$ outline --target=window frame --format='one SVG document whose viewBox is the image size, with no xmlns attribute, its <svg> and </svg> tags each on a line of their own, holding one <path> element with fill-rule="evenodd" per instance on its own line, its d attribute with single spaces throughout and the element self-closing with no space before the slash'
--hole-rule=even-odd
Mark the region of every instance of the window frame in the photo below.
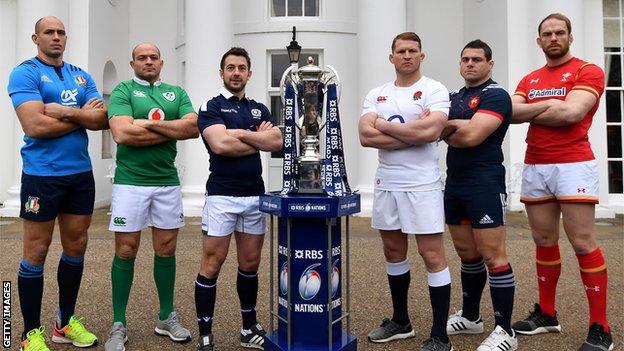
<svg viewBox="0 0 624 351">
<path fill-rule="evenodd" d="M 284 0 L 285 11 L 283 16 L 273 15 L 273 0 L 267 1 L 268 11 L 268 18 L 271 20 L 276 20 L 276 21 L 293 19 L 302 20 L 307 20 L 305 19 L 313 20 L 321 18 L 323 15 L 323 0 L 316 0 L 318 4 L 317 7 L 317 12 L 318 12 L 316 16 L 305 16 L 305 0 Z M 296 16 L 288 15 L 288 4 L 293 1 L 297 1 L 301 2 L 302 14 Z"/>
</svg>

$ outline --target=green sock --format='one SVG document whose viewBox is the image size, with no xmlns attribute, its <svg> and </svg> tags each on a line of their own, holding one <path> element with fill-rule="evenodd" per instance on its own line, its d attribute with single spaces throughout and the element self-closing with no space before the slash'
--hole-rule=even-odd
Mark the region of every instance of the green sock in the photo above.
<svg viewBox="0 0 624 351">
<path fill-rule="evenodd" d="M 114 311 L 113 322 L 122 322 L 126 327 L 126 310 L 133 280 L 135 259 L 125 260 L 115 255 L 113 261 L 111 271 L 112 294 L 113 310 Z"/>
<path fill-rule="evenodd" d="M 154 259 L 153 274 L 158 293 L 160 305 L 159 320 L 165 320 L 173 310 L 174 289 L 176 270 L 176 260 L 175 256 L 167 257 L 161 257 L 155 254 Z"/>
</svg>

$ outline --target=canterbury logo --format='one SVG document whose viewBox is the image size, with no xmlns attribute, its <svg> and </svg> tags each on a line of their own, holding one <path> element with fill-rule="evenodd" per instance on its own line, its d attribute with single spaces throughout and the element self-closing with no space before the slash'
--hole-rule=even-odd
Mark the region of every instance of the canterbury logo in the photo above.
<svg viewBox="0 0 624 351">
<path fill-rule="evenodd" d="M 113 222 L 114 225 L 117 226 L 125 226 L 126 224 L 126 218 L 124 217 L 114 217 Z"/>
</svg>

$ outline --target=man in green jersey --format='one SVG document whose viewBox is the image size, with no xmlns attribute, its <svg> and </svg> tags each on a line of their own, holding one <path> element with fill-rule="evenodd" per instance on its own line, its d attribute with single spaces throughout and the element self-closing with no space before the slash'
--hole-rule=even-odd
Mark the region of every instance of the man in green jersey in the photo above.
<svg viewBox="0 0 624 351">
<path fill-rule="evenodd" d="M 122 351 L 127 340 L 126 309 L 133 278 L 135 258 L 139 247 L 141 230 L 152 226 L 152 239 L 155 254 L 153 272 L 160 303 L 160 310 L 155 329 L 156 334 L 166 336 L 176 342 L 186 342 L 191 340 L 190 332 L 180 324 L 173 306 L 175 275 L 175 251 L 178 231 L 184 224 L 180 183 L 174 162 L 176 155 L 176 141 L 197 137 L 197 116 L 187 94 L 182 88 L 161 82 L 160 73 L 163 63 L 159 50 L 154 44 L 144 43 L 134 47 L 130 64 L 134 71 L 135 77 L 118 85 L 112 93 L 109 102 L 109 122 L 114 139 L 118 145 L 115 176 L 112 194 L 112 212 L 109 230 L 115 231 L 115 253 L 111 271 L 113 310 L 113 324 L 105 347 L 105 351 Z"/>
</svg>

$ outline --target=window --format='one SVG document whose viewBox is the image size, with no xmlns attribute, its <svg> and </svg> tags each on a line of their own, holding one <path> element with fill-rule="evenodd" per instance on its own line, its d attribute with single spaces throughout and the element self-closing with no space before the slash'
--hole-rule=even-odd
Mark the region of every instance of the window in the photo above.
<svg viewBox="0 0 624 351">
<path fill-rule="evenodd" d="M 319 17 L 319 0 L 271 0 L 271 17 Z"/>
<path fill-rule="evenodd" d="M 269 65 L 269 79 L 270 79 L 268 91 L 270 105 L 269 107 L 276 123 L 282 129 L 284 123 L 282 114 L 283 106 L 280 93 L 280 81 L 285 70 L 289 67 L 290 63 L 287 52 L 270 54 Z M 303 51 L 300 56 L 299 61 L 299 68 L 307 64 L 307 58 L 311 56 L 316 64 L 320 66 L 318 53 L 312 53 Z M 272 158 L 281 158 L 284 152 L 280 151 L 272 153 Z"/>
<path fill-rule="evenodd" d="M 607 152 L 609 193 L 623 195 L 624 191 L 623 172 L 623 151 L 622 146 L 624 122 L 622 117 L 624 93 L 624 88 L 622 71 L 624 55 L 623 44 L 623 0 L 603 0 L 604 29 L 604 43 L 605 67 L 606 89 L 605 93 L 607 116 Z"/>
</svg>

